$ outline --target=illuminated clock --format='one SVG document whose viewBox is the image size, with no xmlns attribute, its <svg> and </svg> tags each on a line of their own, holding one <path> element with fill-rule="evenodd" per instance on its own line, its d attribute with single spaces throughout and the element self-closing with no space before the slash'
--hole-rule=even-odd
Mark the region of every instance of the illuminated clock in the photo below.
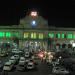
<svg viewBox="0 0 75 75">
<path fill-rule="evenodd" d="M 31 20 L 31 25 L 34 26 L 38 25 L 37 24 L 35 20 L 33 20 L 32 22 Z"/>
</svg>

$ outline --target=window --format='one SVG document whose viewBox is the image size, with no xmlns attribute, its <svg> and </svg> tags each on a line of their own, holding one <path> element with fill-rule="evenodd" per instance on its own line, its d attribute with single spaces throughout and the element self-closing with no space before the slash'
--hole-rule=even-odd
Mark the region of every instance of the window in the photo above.
<svg viewBox="0 0 75 75">
<path fill-rule="evenodd" d="M 72 33 L 70 33 L 67 35 L 68 39 L 72 39 L 73 37 Z"/>
<path fill-rule="evenodd" d="M 53 33 L 49 33 L 48 36 L 50 38 L 54 38 L 54 34 Z"/>
<path fill-rule="evenodd" d="M 33 32 L 32 34 L 31 32 L 31 38 L 35 37 L 34 36 Z"/>
<path fill-rule="evenodd" d="M 11 36 L 15 37 L 19 37 L 19 33 L 17 32 L 15 32 L 11 34 L 13 35 Z"/>
<path fill-rule="evenodd" d="M 60 33 L 56 34 L 56 38 L 60 38 L 60 34 L 58 34 Z"/>
<path fill-rule="evenodd" d="M 28 38 L 29 34 L 28 33 L 24 33 L 24 38 Z"/>
<path fill-rule="evenodd" d="M 61 35 L 62 38 L 66 38 L 66 36 L 63 32 Z"/>
<path fill-rule="evenodd" d="M 36 33 L 31 33 L 31 37 L 32 39 L 36 39 Z"/>
<path fill-rule="evenodd" d="M 11 37 L 11 33 L 10 32 L 6 32 L 6 37 L 9 38 Z"/>
<path fill-rule="evenodd" d="M 36 33 L 34 33 L 34 38 L 36 38 Z"/>
<path fill-rule="evenodd" d="M 39 33 L 39 39 L 43 39 L 43 33 Z"/>
<path fill-rule="evenodd" d="M 4 35 L 5 33 L 4 32 L 0 32 L 0 38 L 6 36 Z"/>
<path fill-rule="evenodd" d="M 73 36 L 74 40 L 75 38 L 75 33 Z"/>
</svg>

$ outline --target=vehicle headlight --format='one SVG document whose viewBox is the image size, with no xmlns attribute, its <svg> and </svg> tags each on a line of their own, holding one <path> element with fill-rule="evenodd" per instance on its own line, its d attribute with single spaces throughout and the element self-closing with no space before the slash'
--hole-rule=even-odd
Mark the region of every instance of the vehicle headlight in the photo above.
<svg viewBox="0 0 75 75">
<path fill-rule="evenodd" d="M 47 54 L 46 50 L 44 53 Z"/>
<path fill-rule="evenodd" d="M 48 52 L 48 55 L 52 54 L 50 53 L 52 52 Z"/>
</svg>

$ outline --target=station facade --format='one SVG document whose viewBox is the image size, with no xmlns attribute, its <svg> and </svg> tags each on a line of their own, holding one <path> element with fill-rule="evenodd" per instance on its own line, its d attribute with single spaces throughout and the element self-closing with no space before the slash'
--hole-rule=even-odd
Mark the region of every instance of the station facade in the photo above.
<svg viewBox="0 0 75 75">
<path fill-rule="evenodd" d="M 60 28 L 55 27 L 51 27 L 48 25 L 48 21 L 41 16 L 39 15 L 38 14 L 36 11 L 34 11 L 32 12 L 25 17 L 26 18 L 21 19 L 19 25 L 5 26 L 0 26 L 0 43 L 3 42 L 14 42 L 18 44 L 20 48 L 28 47 L 30 49 L 34 49 L 36 50 L 42 48 L 46 50 L 50 49 L 54 49 L 56 44 L 64 44 L 62 43 L 71 44 L 69 43 L 73 44 L 75 41 L 75 28 L 64 28 L 60 27 L 62 28 L 58 27 Z"/>
</svg>

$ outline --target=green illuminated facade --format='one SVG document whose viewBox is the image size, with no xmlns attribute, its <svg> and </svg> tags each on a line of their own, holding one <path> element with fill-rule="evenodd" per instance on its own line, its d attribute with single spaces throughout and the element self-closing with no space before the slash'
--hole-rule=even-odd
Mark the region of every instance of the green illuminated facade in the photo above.
<svg viewBox="0 0 75 75">
<path fill-rule="evenodd" d="M 8 41 L 14 42 L 14 38 L 15 40 L 17 37 L 18 43 L 20 48 L 22 48 L 27 45 L 28 42 L 30 46 L 34 48 L 32 45 L 39 45 L 41 48 L 48 49 L 48 47 L 51 42 L 52 45 L 57 44 L 55 43 L 60 43 L 60 44 L 65 42 L 70 43 L 71 40 L 75 40 L 75 28 L 62 28 L 58 27 L 60 28 L 53 27 L 49 27 L 48 25 L 48 21 L 43 18 L 44 17 L 38 16 L 38 17 L 34 19 L 32 16 L 28 15 L 26 17 L 20 20 L 20 24 L 19 25 L 5 26 L 0 26 L 0 42 L 3 41 L 5 42 Z M 31 25 L 32 24 L 31 21 L 33 21 L 34 20 L 37 22 L 36 25 L 37 26 Z M 51 47 L 54 48 L 53 46 Z M 48 40 L 49 39 L 51 40 Z M 49 41 L 49 44 L 48 43 Z"/>
</svg>

